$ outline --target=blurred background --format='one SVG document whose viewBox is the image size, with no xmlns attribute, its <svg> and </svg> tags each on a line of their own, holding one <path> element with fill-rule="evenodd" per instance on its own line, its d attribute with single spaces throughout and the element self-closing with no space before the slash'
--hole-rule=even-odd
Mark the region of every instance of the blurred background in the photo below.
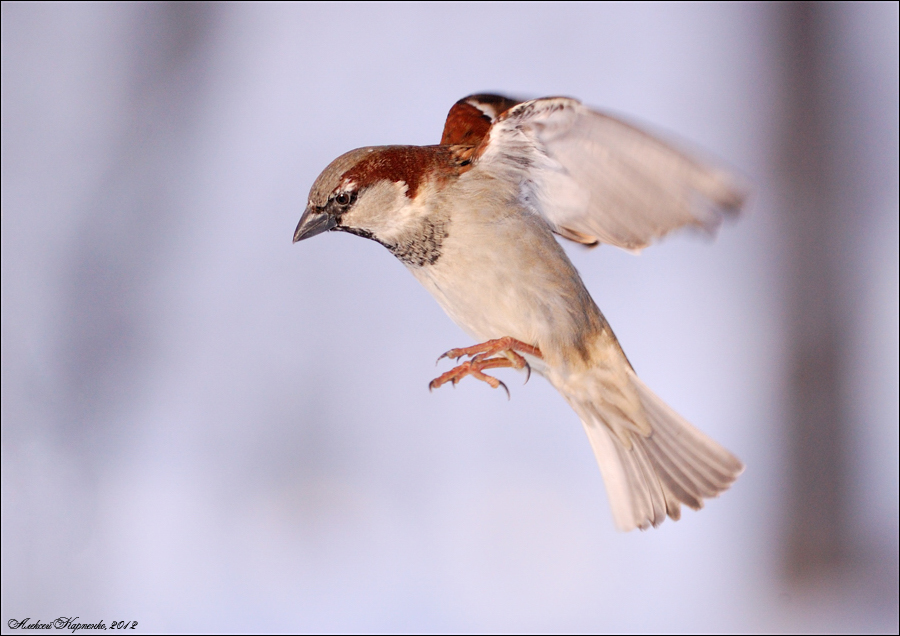
<svg viewBox="0 0 900 636">
<path fill-rule="evenodd" d="M 420 4 L 50 4 L 2 3 L 2 629 L 10 619 L 137 620 L 146 631 L 898 632 L 898 4 Z M 642 378 L 669 404 L 744 460 L 748 469 L 726 495 L 653 531 L 616 533 L 598 469 L 577 417 L 546 381 L 501 370 L 513 399 L 474 380 L 428 394 L 440 352 L 470 343 L 398 261 L 376 243 L 337 233 L 292 246 L 290 239 L 315 176 L 338 154 L 363 145 L 437 143 L 448 107 L 467 94 L 486 90 L 524 96 L 567 95 L 646 124 L 744 175 L 754 192 L 745 215 L 712 240 L 681 233 L 635 257 L 612 248 L 567 248 Z"/>
</svg>

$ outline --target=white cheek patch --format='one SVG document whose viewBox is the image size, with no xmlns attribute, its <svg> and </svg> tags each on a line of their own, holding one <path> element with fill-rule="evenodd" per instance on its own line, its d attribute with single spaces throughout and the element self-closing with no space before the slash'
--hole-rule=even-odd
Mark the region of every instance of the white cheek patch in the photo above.
<svg viewBox="0 0 900 636">
<path fill-rule="evenodd" d="M 347 226 L 366 230 L 378 237 L 388 240 L 405 227 L 412 212 L 412 202 L 406 197 L 407 185 L 403 182 L 392 182 L 384 180 L 376 183 L 366 188 L 360 193 L 356 202 L 343 216 L 342 224 Z"/>
</svg>

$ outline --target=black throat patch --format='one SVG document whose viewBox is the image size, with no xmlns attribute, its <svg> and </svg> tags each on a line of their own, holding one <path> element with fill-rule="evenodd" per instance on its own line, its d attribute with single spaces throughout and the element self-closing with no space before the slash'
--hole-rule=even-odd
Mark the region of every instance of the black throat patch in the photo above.
<svg viewBox="0 0 900 636">
<path fill-rule="evenodd" d="M 421 267 L 427 265 L 433 265 L 441 258 L 443 241 L 448 237 L 447 225 L 449 221 L 441 220 L 423 219 L 422 223 L 416 230 L 404 235 L 397 244 L 384 244 L 401 262 L 410 267 Z"/>
<path fill-rule="evenodd" d="M 384 246 L 402 262 L 409 267 L 422 267 L 426 265 L 433 265 L 441 258 L 443 241 L 449 236 L 448 230 L 449 220 L 434 220 L 425 218 L 418 227 L 404 234 L 402 238 L 396 243 L 390 243 L 380 239 L 368 231 L 339 225 L 333 230 L 346 232 L 376 241 Z"/>
</svg>

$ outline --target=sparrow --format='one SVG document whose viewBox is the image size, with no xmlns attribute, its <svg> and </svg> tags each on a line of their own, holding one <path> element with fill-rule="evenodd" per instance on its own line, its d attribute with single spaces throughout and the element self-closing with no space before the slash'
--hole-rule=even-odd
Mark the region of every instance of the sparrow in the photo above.
<svg viewBox="0 0 900 636">
<path fill-rule="evenodd" d="M 479 94 L 463 98 L 450 109 L 439 145 L 363 147 L 337 157 L 315 181 L 292 241 L 298 242 L 328 231 L 345 232 L 376 241 L 398 258 L 465 332 L 479 344 L 450 350 L 440 357 L 468 359 L 431 382 L 431 390 L 471 375 L 495 388 L 506 387 L 486 370 L 509 367 L 543 375 L 563 396 L 581 420 L 601 470 L 616 525 L 623 531 L 660 525 L 667 516 L 678 521 L 682 504 L 696 510 L 728 488 L 743 470 L 741 461 L 670 408 L 639 379 L 609 325 L 555 235 L 589 247 L 603 243 L 635 252 L 683 225 L 713 230 L 724 216 L 739 212 L 745 195 L 728 173 L 700 163 L 653 136 L 613 116 L 590 109 L 574 98 L 552 97 L 521 101 L 497 95 Z"/>
</svg>

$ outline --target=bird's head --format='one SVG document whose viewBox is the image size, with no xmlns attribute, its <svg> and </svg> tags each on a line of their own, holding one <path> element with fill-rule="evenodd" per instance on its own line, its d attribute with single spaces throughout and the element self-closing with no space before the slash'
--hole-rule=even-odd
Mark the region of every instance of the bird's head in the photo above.
<svg viewBox="0 0 900 636">
<path fill-rule="evenodd" d="M 391 248 L 396 244 L 427 215 L 435 196 L 450 179 L 459 174 L 463 159 L 451 148 L 444 146 L 384 146 L 362 148 L 348 152 L 334 160 L 320 175 L 311 188 L 306 209 L 294 233 L 293 242 L 299 241 L 327 231 L 344 231 L 375 240 Z"/>
</svg>

